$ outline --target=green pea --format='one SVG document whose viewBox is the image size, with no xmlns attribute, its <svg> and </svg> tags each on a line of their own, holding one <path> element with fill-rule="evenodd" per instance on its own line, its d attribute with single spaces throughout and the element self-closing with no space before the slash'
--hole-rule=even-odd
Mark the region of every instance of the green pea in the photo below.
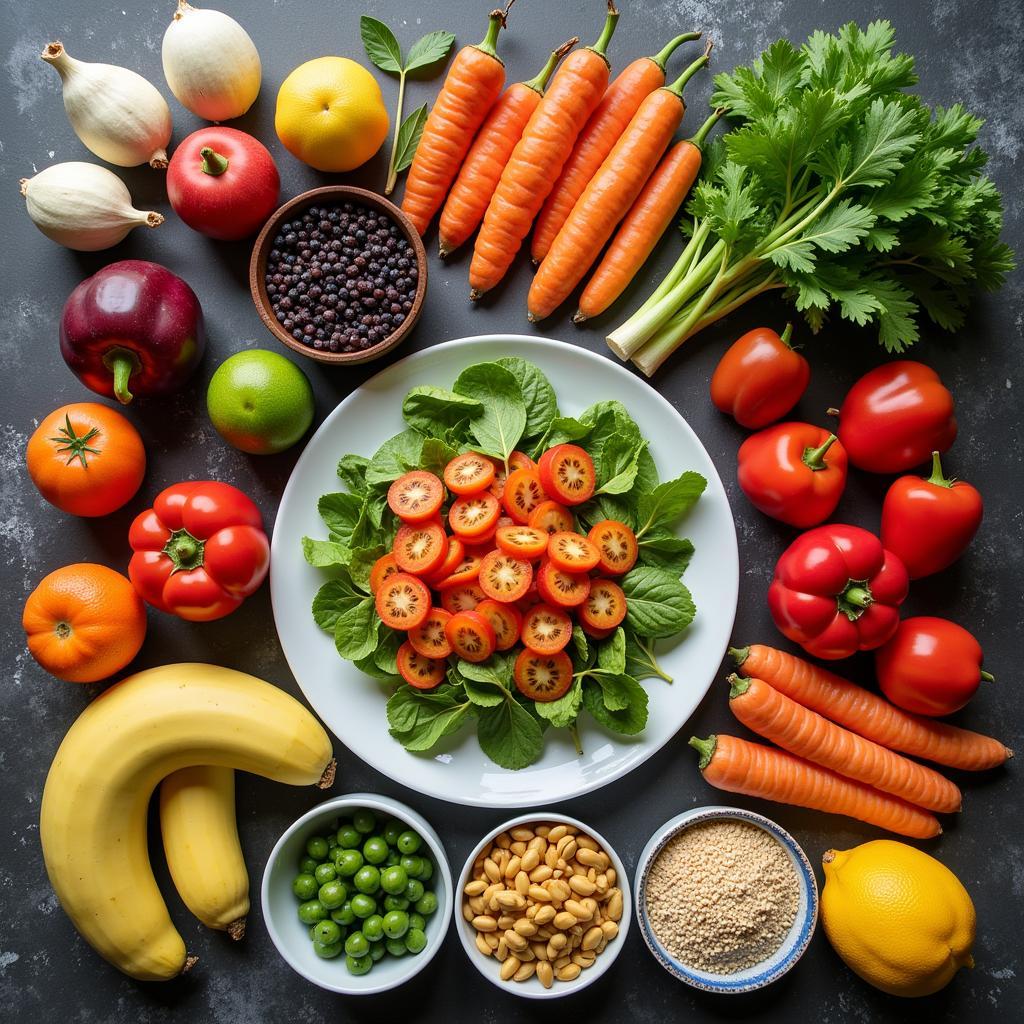
<svg viewBox="0 0 1024 1024">
<path fill-rule="evenodd" d="M 400 860 L 400 865 L 407 873 L 408 877 L 418 877 L 423 869 L 423 858 L 411 855 L 403 855 Z"/>
<path fill-rule="evenodd" d="M 391 818 L 386 822 L 382 831 L 382 835 L 387 844 L 392 847 L 396 846 L 399 837 L 405 829 L 405 824 L 397 818 Z"/>
<path fill-rule="evenodd" d="M 315 924 L 328 916 L 328 910 L 319 899 L 311 899 L 300 904 L 297 911 L 299 919 L 302 923 L 309 925 Z"/>
<path fill-rule="evenodd" d="M 400 864 L 400 854 L 395 849 L 390 849 L 384 863 L 387 867 L 395 866 Z"/>
<path fill-rule="evenodd" d="M 306 851 L 309 856 L 318 861 L 323 861 L 328 855 L 329 849 L 326 838 L 316 836 L 309 839 L 306 844 Z"/>
<path fill-rule="evenodd" d="M 318 895 L 319 901 L 329 910 L 340 908 L 344 903 L 348 897 L 347 887 L 341 882 L 336 880 L 332 880 L 322 885 L 319 890 Z"/>
<path fill-rule="evenodd" d="M 376 819 L 374 813 L 368 809 L 359 809 L 353 813 L 353 825 L 358 832 L 364 835 L 371 833 L 374 829 L 376 825 Z"/>
<path fill-rule="evenodd" d="M 352 910 L 351 903 L 347 900 L 338 908 L 331 911 L 330 915 L 331 919 L 340 925 L 347 926 L 353 924 L 356 919 L 355 915 Z"/>
<path fill-rule="evenodd" d="M 425 890 L 422 882 L 416 879 L 409 879 L 403 895 L 407 899 L 412 903 L 417 902 L 424 894 Z"/>
<path fill-rule="evenodd" d="M 352 849 L 346 849 L 336 861 L 336 870 L 339 875 L 346 877 L 355 875 L 363 865 L 363 859 L 362 855 L 358 850 Z"/>
<path fill-rule="evenodd" d="M 313 874 L 319 862 L 307 855 L 303 855 L 299 860 L 298 869 L 299 873 L 304 874 Z"/>
<path fill-rule="evenodd" d="M 358 958 L 369 954 L 370 943 L 361 931 L 354 931 L 346 938 L 344 947 L 347 955 Z"/>
<path fill-rule="evenodd" d="M 420 848 L 422 841 L 420 836 L 413 830 L 407 830 L 400 834 L 397 841 L 397 848 L 403 854 L 408 855 L 415 854 Z"/>
<path fill-rule="evenodd" d="M 321 885 L 334 880 L 337 876 L 337 872 L 335 867 L 330 861 L 317 866 L 314 875 L 316 882 Z"/>
<path fill-rule="evenodd" d="M 353 975 L 359 976 L 366 974 L 372 969 L 374 961 L 368 953 L 360 957 L 354 957 L 346 954 L 346 965 L 349 972 Z"/>
<path fill-rule="evenodd" d="M 385 893 L 392 895 L 398 895 L 404 893 L 408 882 L 408 876 L 406 871 L 399 865 L 385 868 L 380 875 L 380 884 Z"/>
<path fill-rule="evenodd" d="M 396 939 L 387 939 L 385 944 L 387 952 L 394 957 L 399 957 L 404 956 L 407 952 L 405 941 L 401 938 Z"/>
<path fill-rule="evenodd" d="M 377 942 L 384 937 L 383 922 L 383 918 L 378 914 L 374 914 L 364 920 L 362 926 L 361 930 L 365 937 L 371 942 Z"/>
<path fill-rule="evenodd" d="M 421 870 L 416 877 L 423 882 L 429 881 L 432 877 L 434 872 L 434 867 L 432 862 L 429 857 L 425 856 L 421 858 L 422 864 Z"/>
<path fill-rule="evenodd" d="M 365 919 L 376 913 L 377 909 L 376 901 L 372 897 L 362 893 L 356 893 L 351 900 L 351 908 L 354 915 L 361 920 Z"/>
<path fill-rule="evenodd" d="M 299 899 L 303 901 L 309 900 L 315 897 L 317 892 L 318 886 L 316 879 L 313 874 L 302 873 L 296 876 L 292 884 L 293 893 Z"/>
<path fill-rule="evenodd" d="M 391 939 L 397 939 L 403 937 L 409 929 L 409 918 L 408 914 L 401 910 L 394 910 L 387 913 L 383 919 L 383 927 L 385 935 Z"/>
<path fill-rule="evenodd" d="M 314 942 L 319 942 L 325 945 L 330 945 L 341 941 L 342 937 L 341 929 L 337 923 L 331 920 L 323 920 L 314 925 L 311 930 L 311 934 Z"/>
<path fill-rule="evenodd" d="M 383 838 L 379 836 L 372 836 L 364 843 L 362 852 L 366 862 L 371 864 L 378 865 L 384 862 L 387 858 L 389 853 L 389 849 L 387 844 Z"/>
<path fill-rule="evenodd" d="M 410 931 L 416 929 L 421 930 L 425 930 L 426 924 L 425 917 L 418 912 L 414 912 L 409 915 Z"/>
<path fill-rule="evenodd" d="M 350 824 L 346 823 L 337 830 L 336 838 L 340 846 L 345 849 L 353 849 L 358 847 L 362 841 L 362 837 L 356 829 Z"/>
<path fill-rule="evenodd" d="M 415 955 L 422 952 L 428 942 L 424 931 L 419 929 L 410 928 L 404 938 L 406 946 L 409 952 Z"/>
<path fill-rule="evenodd" d="M 386 895 L 383 901 L 385 911 L 407 911 L 410 905 L 409 901 L 402 896 Z"/>
<path fill-rule="evenodd" d="M 338 957 L 342 951 L 342 944 L 340 941 L 332 944 L 325 944 L 317 941 L 313 941 L 313 948 L 316 955 L 325 959 L 330 959 Z"/>
<path fill-rule="evenodd" d="M 328 851 L 333 851 L 338 845 L 336 834 L 332 831 L 327 837 Z"/>
<path fill-rule="evenodd" d="M 435 913 L 438 907 L 438 900 L 436 894 L 432 891 L 427 890 L 415 904 L 414 908 L 416 912 L 427 917 Z"/>
<path fill-rule="evenodd" d="M 371 943 L 370 950 L 370 956 L 373 962 L 376 962 L 383 958 L 387 953 L 386 945 L 383 941 L 379 942 Z"/>
</svg>

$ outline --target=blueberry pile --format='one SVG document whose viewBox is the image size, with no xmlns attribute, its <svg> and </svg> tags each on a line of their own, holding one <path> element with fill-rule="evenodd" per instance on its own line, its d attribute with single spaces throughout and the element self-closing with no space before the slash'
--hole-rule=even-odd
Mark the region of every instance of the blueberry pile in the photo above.
<svg viewBox="0 0 1024 1024">
<path fill-rule="evenodd" d="M 310 207 L 294 219 L 282 224 L 268 255 L 265 283 L 272 310 L 279 324 L 298 341 L 314 349 L 333 352 L 362 352 L 384 341 L 405 321 L 412 309 L 419 274 L 415 254 L 398 224 L 381 212 L 350 202 L 338 205 Z"/>
</svg>

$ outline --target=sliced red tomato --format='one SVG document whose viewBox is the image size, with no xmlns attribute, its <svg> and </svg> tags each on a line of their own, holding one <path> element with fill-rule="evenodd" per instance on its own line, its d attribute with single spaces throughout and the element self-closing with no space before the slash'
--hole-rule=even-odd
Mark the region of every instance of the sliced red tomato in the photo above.
<svg viewBox="0 0 1024 1024">
<path fill-rule="evenodd" d="M 514 450 L 509 457 L 509 462 L 510 470 L 525 469 L 537 470 L 537 463 L 522 451 Z"/>
<path fill-rule="evenodd" d="M 447 670 L 447 660 L 432 658 L 424 655 L 407 640 L 399 648 L 397 654 L 397 665 L 399 673 L 407 683 L 417 689 L 424 690 L 434 689 L 444 681 Z"/>
<path fill-rule="evenodd" d="M 534 579 L 525 595 L 516 602 L 515 606 L 519 612 L 525 614 L 531 607 L 543 601 L 538 592 L 536 574 Z"/>
<path fill-rule="evenodd" d="M 531 511 L 548 498 L 541 485 L 540 478 L 536 470 L 527 468 L 512 470 L 506 481 L 501 501 L 509 516 L 517 523 L 528 524 Z"/>
<path fill-rule="evenodd" d="M 597 640 L 601 640 L 605 639 L 613 633 L 617 627 L 612 627 L 605 629 L 598 629 L 591 626 L 581 620 L 580 625 L 586 635 L 592 639 Z"/>
<path fill-rule="evenodd" d="M 553 654 L 565 648 L 571 639 L 573 626 L 571 618 L 565 611 L 544 603 L 533 606 L 524 616 L 520 636 L 525 646 L 536 653 L 548 655 Z"/>
<path fill-rule="evenodd" d="M 389 506 L 398 517 L 407 522 L 421 522 L 434 516 L 440 509 L 444 500 L 444 487 L 441 480 L 431 472 L 418 470 L 405 474 L 394 481 L 389 488 L 387 499 Z"/>
<path fill-rule="evenodd" d="M 458 456 L 447 464 L 444 471 L 444 483 L 450 491 L 458 495 L 473 494 L 489 488 L 495 479 L 495 465 L 489 458 L 474 452 L 470 452 Z"/>
<path fill-rule="evenodd" d="M 591 579 L 587 574 L 568 572 L 559 568 L 549 561 L 545 560 L 537 571 L 538 593 L 545 602 L 563 607 L 574 607 L 582 604 L 588 596 L 591 585 Z"/>
<path fill-rule="evenodd" d="M 421 523 L 407 523 L 398 528 L 393 545 L 393 552 L 397 565 L 402 571 L 412 573 L 419 576 L 429 576 L 438 571 L 445 561 L 448 551 L 448 539 L 441 525 L 434 520 Z"/>
<path fill-rule="evenodd" d="M 558 531 L 550 536 L 547 552 L 547 556 L 554 565 L 569 572 L 588 572 L 598 565 L 600 558 L 599 549 L 588 539 L 573 531 Z"/>
<path fill-rule="evenodd" d="M 459 612 L 473 610 L 485 599 L 485 595 L 475 580 L 470 582 L 453 586 L 440 592 L 442 607 L 453 615 Z"/>
<path fill-rule="evenodd" d="M 445 626 L 445 632 L 454 655 L 466 661 L 473 662 L 485 661 L 496 650 L 496 636 L 495 631 L 486 617 L 475 610 L 454 613 Z"/>
<path fill-rule="evenodd" d="M 419 625 L 408 631 L 407 640 L 418 653 L 428 658 L 447 658 L 451 653 L 451 647 L 443 630 L 452 614 L 443 608 L 431 607 L 424 621 Z"/>
<path fill-rule="evenodd" d="M 564 506 L 553 500 L 549 499 L 538 505 L 532 512 L 529 518 L 528 526 L 545 531 L 549 535 L 559 531 L 571 531 L 575 529 L 575 523 L 572 513 Z"/>
<path fill-rule="evenodd" d="M 600 630 L 612 629 L 618 626 L 625 618 L 627 609 L 626 597 L 621 587 L 609 579 L 599 578 L 593 580 L 585 601 L 580 605 L 578 613 L 581 623 Z"/>
<path fill-rule="evenodd" d="M 504 603 L 488 598 L 478 604 L 474 610 L 485 617 L 490 623 L 495 633 L 497 650 L 502 651 L 510 649 L 519 640 L 522 622 L 522 616 L 514 605 Z"/>
<path fill-rule="evenodd" d="M 591 498 L 595 488 L 596 478 L 593 462 L 589 454 L 577 445 L 561 444 L 549 449 L 542 454 L 538 464 L 538 470 L 542 486 L 548 496 L 567 505 L 577 505 Z"/>
<path fill-rule="evenodd" d="M 572 684 L 573 672 L 571 660 L 563 650 L 547 656 L 524 648 L 517 657 L 514 667 L 514 679 L 516 687 L 525 697 L 540 702 L 548 702 L 556 700 L 565 694 Z"/>
<path fill-rule="evenodd" d="M 501 460 L 492 459 L 495 469 L 495 478 L 490 487 L 491 493 L 500 500 L 502 498 L 507 477 L 512 471 L 519 469 L 537 469 L 536 463 L 525 454 L 517 450 L 512 452 L 508 458 L 508 471 Z"/>
<path fill-rule="evenodd" d="M 459 538 L 452 536 L 447 538 L 448 544 L 447 553 L 441 565 L 433 572 L 425 577 L 425 581 L 432 587 L 451 576 L 462 563 L 465 556 L 465 546 Z"/>
<path fill-rule="evenodd" d="M 460 586 L 471 582 L 475 582 L 479 574 L 481 557 L 466 550 L 460 562 L 450 574 L 432 585 L 436 589 L 442 592 L 453 587 Z"/>
<path fill-rule="evenodd" d="M 464 540 L 476 541 L 494 529 L 499 516 L 501 507 L 497 499 L 488 491 L 476 494 L 460 497 L 453 503 L 449 512 L 449 522 L 453 531 Z"/>
<path fill-rule="evenodd" d="M 431 606 L 430 593 L 426 585 L 417 576 L 397 571 L 382 582 L 375 596 L 375 602 L 377 613 L 386 626 L 401 630 L 409 630 L 421 624 L 428 614 Z"/>
<path fill-rule="evenodd" d="M 382 582 L 390 576 L 400 571 L 393 553 L 387 553 L 376 560 L 370 572 L 369 583 L 371 594 L 376 594 Z"/>
<path fill-rule="evenodd" d="M 548 532 L 526 525 L 515 524 L 507 526 L 499 526 L 496 532 L 495 540 L 499 548 L 506 553 L 518 558 L 530 560 L 541 557 L 546 552 L 548 544 Z"/>
<path fill-rule="evenodd" d="M 514 602 L 523 596 L 528 590 L 533 578 L 533 567 L 528 561 L 511 556 L 500 550 L 494 549 L 481 560 L 478 584 L 488 598 L 503 602 Z"/>
<path fill-rule="evenodd" d="M 636 538 L 631 528 L 622 522 L 606 519 L 594 525 L 588 533 L 588 539 L 597 547 L 599 554 L 599 570 L 609 575 L 621 575 L 629 571 L 635 563 L 638 555 L 638 546 Z"/>
</svg>

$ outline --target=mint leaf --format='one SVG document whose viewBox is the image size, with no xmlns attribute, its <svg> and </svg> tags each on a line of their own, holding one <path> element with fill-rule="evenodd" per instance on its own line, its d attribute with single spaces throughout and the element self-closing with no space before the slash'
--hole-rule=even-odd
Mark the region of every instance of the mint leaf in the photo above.
<svg viewBox="0 0 1024 1024">
<path fill-rule="evenodd" d="M 326 541 L 308 537 L 302 537 L 302 546 L 304 558 L 312 567 L 323 568 L 338 566 L 347 566 L 352 558 L 352 550 L 345 545 L 335 541 Z"/>
<path fill-rule="evenodd" d="M 331 540 L 347 545 L 351 545 L 353 532 L 358 522 L 363 509 L 364 500 L 357 495 L 345 492 L 336 492 L 323 495 L 318 502 L 318 512 L 329 530 Z"/>
<path fill-rule="evenodd" d="M 688 539 L 679 537 L 662 528 L 649 531 L 638 541 L 638 563 L 658 567 L 678 577 L 685 573 L 694 551 L 693 543 Z"/>
<path fill-rule="evenodd" d="M 443 686 L 434 691 L 419 691 L 405 684 L 387 701 L 387 714 L 391 735 L 400 741 L 406 749 L 413 751 L 425 751 L 436 745 L 441 739 L 462 727 L 472 706 L 457 687 Z"/>
<path fill-rule="evenodd" d="M 555 701 L 543 702 L 535 702 L 537 714 L 548 721 L 554 728 L 565 728 L 573 724 L 577 719 L 581 705 L 583 688 L 581 679 L 576 678 L 566 693 Z"/>
<path fill-rule="evenodd" d="M 645 440 L 636 443 L 627 436 L 618 434 L 607 440 L 601 449 L 597 470 L 598 486 L 595 494 L 610 494 L 621 495 L 631 490 L 636 480 L 639 468 L 639 458 L 649 443 Z"/>
<path fill-rule="evenodd" d="M 571 639 L 574 666 L 578 669 L 588 666 L 590 658 L 590 646 L 586 635 L 578 624 L 574 624 Z"/>
<path fill-rule="evenodd" d="M 646 727 L 648 715 L 648 696 L 645 690 L 634 680 L 627 676 L 621 676 L 621 693 L 626 705 L 621 709 L 613 710 L 606 706 L 604 692 L 601 687 L 588 681 L 583 687 L 582 700 L 584 707 L 599 724 L 609 731 L 625 735 L 636 735 Z"/>
<path fill-rule="evenodd" d="M 400 47 L 391 29 L 382 22 L 364 14 L 360 19 L 360 35 L 368 58 L 381 70 L 393 74 L 401 74 L 403 61 Z"/>
<path fill-rule="evenodd" d="M 341 657 L 350 660 L 359 660 L 373 653 L 377 646 L 377 635 L 381 623 L 376 613 L 373 597 L 366 597 L 361 601 L 351 605 L 340 613 L 335 623 L 334 632 L 335 645 Z"/>
<path fill-rule="evenodd" d="M 625 632 L 620 625 L 612 635 L 605 640 L 598 643 L 597 650 L 597 664 L 599 668 L 614 674 L 620 674 L 625 671 L 626 655 L 626 639 Z"/>
<path fill-rule="evenodd" d="M 635 636 L 627 636 L 626 643 L 626 659 L 625 672 L 637 680 L 648 678 L 660 678 L 669 684 L 674 680 L 664 672 L 653 651 L 653 641 L 645 640 Z"/>
<path fill-rule="evenodd" d="M 447 59 L 455 39 L 452 33 L 445 31 L 433 31 L 423 36 L 411 45 L 406 59 L 405 70 L 411 77 L 425 77 L 440 61 Z M 412 72 L 420 72 L 414 76 Z"/>
<path fill-rule="evenodd" d="M 501 767 L 512 770 L 518 770 L 526 767 L 538 760 L 543 750 L 543 732 L 536 719 L 516 701 L 510 697 L 497 706 L 489 708 L 478 708 L 478 741 L 483 752 Z"/>
<path fill-rule="evenodd" d="M 707 486 L 706 478 L 693 471 L 687 471 L 677 478 L 661 484 L 649 494 L 641 495 L 638 500 L 638 520 L 640 527 L 637 532 L 638 539 L 655 527 L 669 527 L 691 509 Z"/>
<path fill-rule="evenodd" d="M 509 691 L 512 678 L 512 662 L 510 658 L 496 653 L 484 662 L 472 663 L 460 660 L 457 666 L 458 673 L 462 677 L 467 697 L 476 705 L 488 707 L 493 707 L 510 698 Z"/>
<path fill-rule="evenodd" d="M 521 388 L 515 377 L 508 369 L 494 362 L 471 365 L 460 374 L 453 387 L 454 392 L 481 403 L 482 411 L 470 420 L 470 430 L 483 453 L 506 461 L 521 439 L 526 425 L 526 410 Z"/>
<path fill-rule="evenodd" d="M 604 707 L 610 711 L 621 711 L 629 707 L 633 698 L 633 691 L 636 681 L 624 673 L 617 674 L 594 674 L 587 677 L 588 681 L 596 684 L 600 691 Z M 625 659 L 623 650 L 623 664 Z"/>
<path fill-rule="evenodd" d="M 397 650 L 405 639 L 405 634 L 382 625 L 379 642 L 371 657 L 377 669 L 389 676 L 398 676 L 397 657 Z"/>
<path fill-rule="evenodd" d="M 676 577 L 661 569 L 647 566 L 636 566 L 620 581 L 627 600 L 627 626 L 640 636 L 657 638 L 673 636 L 687 627 L 695 616 L 695 607 L 689 591 Z"/>
<path fill-rule="evenodd" d="M 433 473 L 439 477 L 443 477 L 444 470 L 447 465 L 458 453 L 456 449 L 440 438 L 430 437 L 423 441 L 419 463 L 419 468 Z"/>
<path fill-rule="evenodd" d="M 342 571 L 337 578 L 330 580 L 320 587 L 313 600 L 312 609 L 314 620 L 320 628 L 333 633 L 338 619 L 343 614 L 365 599 L 366 595 L 354 589 L 346 573 Z"/>
</svg>

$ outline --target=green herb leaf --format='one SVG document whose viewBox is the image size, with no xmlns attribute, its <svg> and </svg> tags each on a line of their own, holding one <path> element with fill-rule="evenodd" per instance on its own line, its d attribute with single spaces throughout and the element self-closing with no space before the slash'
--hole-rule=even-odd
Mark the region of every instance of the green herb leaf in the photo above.
<svg viewBox="0 0 1024 1024">
<path fill-rule="evenodd" d="M 659 678 L 670 684 L 674 680 L 664 672 L 654 653 L 653 642 L 628 634 L 626 641 L 626 660 L 625 671 L 634 678 L 638 680 L 649 678 Z"/>
<path fill-rule="evenodd" d="M 535 702 L 537 714 L 548 721 L 553 726 L 557 728 L 565 728 L 573 724 L 577 719 L 581 705 L 583 688 L 581 679 L 577 678 L 573 682 L 568 691 L 561 697 L 554 701 L 542 702 Z"/>
<path fill-rule="evenodd" d="M 492 362 L 475 364 L 462 372 L 452 388 L 455 392 L 481 403 L 482 412 L 470 420 L 470 430 L 482 453 L 505 460 L 517 446 L 526 426 L 526 410 L 521 388 L 514 375 L 504 367 Z"/>
<path fill-rule="evenodd" d="M 320 587 L 312 602 L 312 611 L 315 622 L 320 628 L 332 633 L 340 616 L 365 599 L 366 595 L 354 589 L 346 573 L 342 571 L 337 578 L 330 580 Z"/>
<path fill-rule="evenodd" d="M 429 437 L 425 439 L 422 446 L 419 467 L 424 470 L 434 473 L 438 478 L 443 477 L 444 470 L 447 465 L 458 453 L 456 449 L 440 438 Z"/>
<path fill-rule="evenodd" d="M 648 566 L 636 566 L 620 581 L 627 600 L 627 612 L 626 623 L 638 636 L 655 638 L 672 636 L 682 631 L 691 623 L 695 614 L 695 606 L 689 591 L 677 578 L 664 570 Z"/>
<path fill-rule="evenodd" d="M 638 541 L 638 563 L 658 567 L 678 577 L 685 573 L 694 551 L 693 543 L 688 539 L 679 537 L 662 528 L 650 530 Z"/>
<path fill-rule="evenodd" d="M 351 660 L 359 660 L 373 653 L 377 646 L 377 635 L 381 623 L 376 613 L 373 598 L 367 597 L 361 601 L 345 609 L 337 618 L 334 629 L 335 645 L 341 657 Z"/>
<path fill-rule="evenodd" d="M 657 527 L 669 527 L 690 510 L 705 490 L 707 482 L 703 476 L 693 471 L 687 471 L 677 478 L 661 484 L 650 494 L 641 495 L 638 500 L 638 520 L 640 527 L 637 532 L 638 537 Z"/>
<path fill-rule="evenodd" d="M 424 104 L 417 108 L 404 119 L 399 130 L 395 152 L 394 173 L 400 173 L 408 168 L 412 162 L 421 139 L 428 115 L 428 106 Z"/>
<path fill-rule="evenodd" d="M 428 437 L 444 438 L 449 430 L 462 421 L 480 414 L 483 410 L 482 404 L 478 401 L 445 389 L 427 385 L 413 387 L 406 395 L 402 407 L 403 416 L 409 425 Z"/>
<path fill-rule="evenodd" d="M 602 446 L 597 470 L 599 485 L 595 493 L 620 495 L 630 491 L 634 485 L 638 473 L 640 456 L 649 443 L 645 440 L 637 442 L 623 435 L 615 435 Z"/>
<path fill-rule="evenodd" d="M 590 647 L 587 636 L 578 624 L 574 624 L 572 634 L 571 642 L 574 655 L 574 667 L 578 670 L 589 665 L 590 657 Z"/>
<path fill-rule="evenodd" d="M 412 429 L 407 429 L 384 442 L 373 456 L 366 470 L 366 482 L 371 486 L 391 482 L 411 469 L 415 467 L 421 453 L 423 438 L 422 434 Z"/>
<path fill-rule="evenodd" d="M 382 544 L 378 544 L 371 547 L 358 548 L 351 551 L 348 568 L 353 584 L 364 592 L 369 593 L 369 581 L 370 573 L 376 561 L 387 553 L 388 549 Z"/>
<path fill-rule="evenodd" d="M 626 639 L 625 632 L 620 625 L 611 636 L 597 645 L 597 664 L 599 668 L 614 674 L 620 674 L 625 672 L 626 656 Z"/>
<path fill-rule="evenodd" d="M 462 727 L 473 707 L 457 687 L 443 686 L 434 691 L 420 691 L 406 685 L 397 690 L 387 703 L 387 714 L 391 735 L 400 741 L 406 749 L 413 751 L 425 751 L 435 746 L 441 739 Z"/>
<path fill-rule="evenodd" d="M 471 701 L 479 706 L 494 707 L 509 698 L 509 689 L 512 677 L 512 662 L 510 658 L 496 653 L 484 662 L 472 663 L 460 660 L 457 666 L 458 673 L 463 678 L 466 695 Z"/>
<path fill-rule="evenodd" d="M 452 33 L 445 31 L 433 31 L 421 37 L 410 47 L 405 66 L 406 73 L 415 78 L 427 77 L 439 62 L 447 59 L 455 39 Z"/>
<path fill-rule="evenodd" d="M 496 361 L 498 365 L 508 370 L 516 379 L 519 384 L 526 411 L 525 438 L 532 438 L 543 434 L 559 414 L 556 395 L 550 381 L 536 365 L 518 357 L 506 357 Z"/>
<path fill-rule="evenodd" d="M 363 499 L 357 495 L 345 492 L 335 492 L 321 496 L 318 502 L 318 512 L 328 528 L 332 540 L 348 546 L 352 546 L 352 536 L 363 510 Z"/>
<path fill-rule="evenodd" d="M 406 635 L 390 628 L 382 626 L 379 642 L 372 656 L 373 661 L 378 670 L 392 677 L 398 675 L 397 658 L 397 652 Z"/>
<path fill-rule="evenodd" d="M 501 767 L 512 770 L 518 770 L 526 767 L 538 760 L 543 750 L 543 732 L 537 720 L 515 700 L 510 697 L 497 706 L 477 709 L 478 717 L 478 741 L 483 752 Z"/>
<path fill-rule="evenodd" d="M 340 459 L 336 472 L 351 492 L 360 495 L 364 495 L 367 487 L 366 482 L 366 470 L 369 465 L 369 459 L 355 454 L 347 454 Z"/>
<path fill-rule="evenodd" d="M 367 56 L 382 71 L 393 74 L 398 74 L 402 72 L 403 61 L 400 47 L 391 29 L 381 21 L 364 14 L 360 19 L 360 33 Z"/>
<path fill-rule="evenodd" d="M 302 537 L 302 546 L 304 558 L 312 567 L 323 568 L 349 565 L 352 558 L 352 552 L 350 548 L 336 541 L 325 541 L 307 537 Z"/>
<path fill-rule="evenodd" d="M 613 674 L 596 673 L 586 677 L 588 682 L 595 683 L 600 690 L 604 707 L 610 711 L 621 711 L 629 707 L 633 698 L 633 691 L 631 687 L 636 685 L 636 681 L 624 673 Z M 623 651 L 623 664 L 625 659 Z"/>
<path fill-rule="evenodd" d="M 609 731 L 625 735 L 636 735 L 646 727 L 648 715 L 648 696 L 643 687 L 629 676 L 618 677 L 622 697 L 625 701 L 625 706 L 621 709 L 612 710 L 606 706 L 604 688 L 588 680 L 583 687 L 582 699 L 584 707 L 598 723 Z"/>
</svg>

